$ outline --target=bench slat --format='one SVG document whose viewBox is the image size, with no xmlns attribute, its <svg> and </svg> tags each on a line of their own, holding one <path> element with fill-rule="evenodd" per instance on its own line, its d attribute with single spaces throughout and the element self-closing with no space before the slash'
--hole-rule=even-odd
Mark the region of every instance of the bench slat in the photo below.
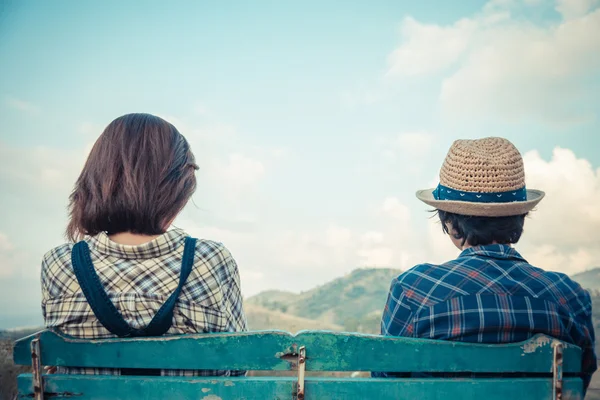
<svg viewBox="0 0 600 400">
<path fill-rule="evenodd" d="M 276 370 L 289 370 L 294 368 L 293 362 L 282 357 L 296 352 L 299 346 L 306 346 L 307 360 L 307 370 L 314 371 L 455 372 L 509 372 L 550 373 L 552 364 L 552 339 L 539 335 L 526 342 L 500 345 L 488 345 L 406 338 L 394 338 L 369 335 L 316 331 L 301 332 L 295 336 L 283 331 L 266 331 L 226 334 L 191 335 L 149 338 L 94 340 L 82 340 L 65 337 L 50 331 L 43 331 L 41 335 L 41 359 L 43 365 L 91 367 L 177 369 Z M 581 367 L 581 351 L 578 347 L 566 344 L 564 351 L 564 373 L 579 372 Z M 15 342 L 14 359 L 16 364 L 27 365 L 31 364 L 30 343 L 34 335 Z"/>
<path fill-rule="evenodd" d="M 187 378 L 165 377 L 156 378 L 115 376 L 86 376 L 50 375 L 45 377 L 46 394 L 46 399 L 114 399 L 167 399 L 172 398 L 202 400 L 252 400 L 291 399 L 294 392 L 294 378 L 257 377 L 239 378 Z M 466 400 L 502 400 L 511 399 L 546 400 L 551 397 L 551 379 L 534 378 L 527 379 L 398 379 L 306 378 L 306 400 L 364 400 L 368 399 L 387 400 L 445 400 L 459 397 Z M 581 400 L 582 383 L 580 378 L 568 378 L 563 381 L 564 400 Z M 19 376 L 19 391 L 21 399 L 30 398 L 32 391 L 31 374 Z"/>
</svg>

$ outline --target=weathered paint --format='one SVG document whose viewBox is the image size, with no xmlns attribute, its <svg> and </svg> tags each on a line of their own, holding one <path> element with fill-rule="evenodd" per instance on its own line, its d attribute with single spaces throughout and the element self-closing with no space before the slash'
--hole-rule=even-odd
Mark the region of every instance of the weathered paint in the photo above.
<svg viewBox="0 0 600 400">
<path fill-rule="evenodd" d="M 562 400 L 563 388 L 563 344 L 559 342 L 553 344 L 554 351 L 553 374 L 553 392 L 552 399 L 558 400 Z"/>
<path fill-rule="evenodd" d="M 539 335 L 526 342 L 500 345 L 489 345 L 315 331 L 302 332 L 295 336 L 281 331 L 250 332 L 237 334 L 216 334 L 150 338 L 95 340 L 79 340 L 48 332 L 39 333 L 41 362 L 46 365 L 135 368 L 287 370 L 303 364 L 307 371 L 352 371 L 534 373 L 545 373 L 548 377 L 512 378 L 508 377 L 456 379 L 444 378 L 409 379 L 338 378 L 312 377 L 304 379 L 304 399 L 343 400 L 374 399 L 404 399 L 443 400 L 455 398 L 497 400 L 511 398 L 534 400 L 551 398 L 554 386 L 551 375 L 555 347 L 562 342 Z M 162 399 L 166 398 L 215 400 L 290 399 L 297 395 L 299 377 L 167 377 L 75 375 L 44 375 L 45 399 Z M 579 373 L 581 364 L 581 350 L 573 345 L 564 344 L 562 373 Z M 562 382 L 563 400 L 581 400 L 582 382 L 581 378 L 565 377 Z M 19 340 L 15 345 L 14 358 L 17 363 L 29 365 L 33 360 L 29 349 L 35 336 Z M 34 381 L 30 373 L 18 377 L 20 398 L 31 398 L 34 394 Z M 299 351 L 306 348 L 304 362 L 299 363 Z"/>
<path fill-rule="evenodd" d="M 552 339 L 549 337 L 541 335 L 539 335 L 524 343 L 522 347 L 523 351 L 525 354 L 535 352 L 539 347 L 546 346 L 551 343 Z"/>
<path fill-rule="evenodd" d="M 36 337 L 31 341 L 30 345 L 32 365 L 32 381 L 34 394 L 33 396 L 35 400 L 42 400 L 44 391 L 42 376 L 42 367 L 40 355 L 40 339 Z"/>
<path fill-rule="evenodd" d="M 306 371 L 370 371 L 403 372 L 522 372 L 549 373 L 552 369 L 553 352 L 552 339 L 538 335 L 526 342 L 497 345 L 476 344 L 418 339 L 385 337 L 370 335 L 318 331 L 305 331 L 295 335 L 280 331 L 264 331 L 240 333 L 172 336 L 168 337 L 100 340 L 81 340 L 62 336 L 48 331 L 41 333 L 41 357 L 43 365 L 131 368 L 276 370 L 295 370 L 297 359 L 296 351 L 300 345 L 307 348 Z M 581 364 L 581 350 L 574 345 L 564 344 L 563 373 L 579 372 Z M 14 358 L 16 364 L 31 365 L 30 343 L 33 337 L 18 340 L 15 345 Z"/>
<path fill-rule="evenodd" d="M 306 348 L 303 346 L 299 348 L 298 361 L 298 378 L 296 384 L 296 395 L 298 400 L 304 400 L 305 396 L 305 378 L 306 356 Z"/>
<path fill-rule="evenodd" d="M 232 378 L 212 379 L 173 377 L 96 376 L 90 375 L 86 376 L 46 375 L 47 399 L 69 399 L 74 400 L 101 399 L 157 399 L 250 400 L 289 400 L 293 398 L 295 378 L 259 377 L 236 378 L 233 386 L 224 384 Z M 474 399 L 499 400 L 513 399 L 532 400 L 549 400 L 552 393 L 551 379 L 538 378 L 498 379 L 384 379 L 320 378 L 306 378 L 306 400 L 401 400 L 416 399 L 425 400 Z M 567 378 L 564 382 L 564 400 L 581 400 L 582 383 L 580 378 Z M 19 379 L 19 391 L 21 400 L 31 395 L 31 375 L 21 375 Z M 208 394 L 201 389 L 212 389 Z M 65 392 L 73 393 L 66 396 Z"/>
</svg>

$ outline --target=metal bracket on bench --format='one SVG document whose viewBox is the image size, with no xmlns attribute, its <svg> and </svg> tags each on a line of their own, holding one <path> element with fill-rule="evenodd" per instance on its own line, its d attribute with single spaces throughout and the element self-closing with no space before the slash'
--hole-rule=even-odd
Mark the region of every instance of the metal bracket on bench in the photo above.
<svg viewBox="0 0 600 400">
<path fill-rule="evenodd" d="M 552 400 L 562 400 L 563 371 L 563 343 L 557 342 L 553 344 L 554 351 L 553 352 L 553 362 L 552 367 L 553 381 Z"/>
<path fill-rule="evenodd" d="M 304 400 L 305 396 L 305 376 L 306 354 L 306 350 L 305 346 L 301 346 L 298 351 L 298 366 L 297 364 L 298 372 L 297 390 L 296 397 L 297 400 Z"/>
<path fill-rule="evenodd" d="M 39 337 L 35 337 L 31 342 L 31 348 L 32 370 L 33 380 L 34 400 L 43 400 L 44 394 L 43 380 L 42 373 L 42 369 L 40 355 L 41 357 Z"/>
</svg>

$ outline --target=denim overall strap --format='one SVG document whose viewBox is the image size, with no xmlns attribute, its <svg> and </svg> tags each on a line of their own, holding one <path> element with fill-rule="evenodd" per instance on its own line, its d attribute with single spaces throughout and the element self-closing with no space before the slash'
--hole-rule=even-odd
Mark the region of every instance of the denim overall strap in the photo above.
<svg viewBox="0 0 600 400">
<path fill-rule="evenodd" d="M 160 308 L 147 327 L 140 329 L 132 328 L 124 319 L 112 302 L 104 289 L 100 280 L 95 270 L 91 259 L 88 245 L 84 240 L 75 244 L 72 250 L 72 263 L 76 277 L 86 299 L 96 317 L 105 328 L 118 337 L 151 336 L 159 336 L 165 334 L 172 326 L 173 313 L 176 302 L 187 279 L 193 268 L 196 239 L 186 237 L 180 275 L 179 284 L 175 290 Z"/>
<path fill-rule="evenodd" d="M 157 312 L 147 327 L 140 330 L 144 332 L 139 336 L 159 336 L 164 334 L 169 330 L 172 325 L 174 309 L 178 298 L 185 283 L 193 268 L 196 243 L 196 239 L 188 237 L 185 240 L 185 244 L 181 268 L 179 284 L 175 290 Z"/>
</svg>

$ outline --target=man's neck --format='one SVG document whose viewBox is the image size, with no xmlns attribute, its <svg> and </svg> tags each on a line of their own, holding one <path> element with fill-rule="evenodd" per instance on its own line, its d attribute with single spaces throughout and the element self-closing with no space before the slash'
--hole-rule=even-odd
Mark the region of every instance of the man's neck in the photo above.
<svg viewBox="0 0 600 400">
<path fill-rule="evenodd" d="M 463 251 L 469 248 L 476 247 L 478 246 L 473 246 L 467 242 L 461 247 L 462 252 Z M 489 245 L 494 244 L 499 244 L 498 242 L 494 241 Z M 504 244 L 510 247 L 512 245 L 510 244 Z"/>
</svg>

